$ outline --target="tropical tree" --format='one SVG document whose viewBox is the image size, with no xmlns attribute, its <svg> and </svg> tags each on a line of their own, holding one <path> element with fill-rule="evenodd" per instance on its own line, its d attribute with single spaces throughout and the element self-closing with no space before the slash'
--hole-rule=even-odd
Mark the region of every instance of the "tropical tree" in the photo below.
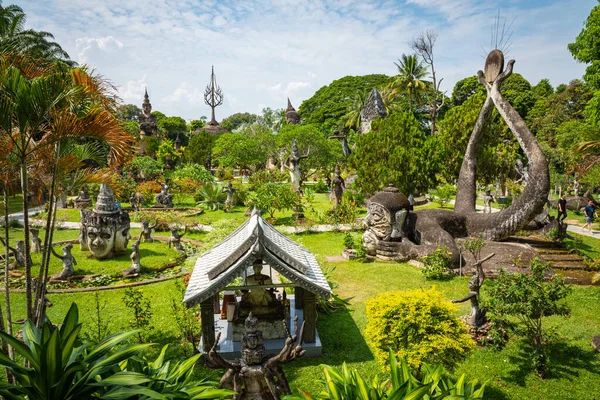
<svg viewBox="0 0 600 400">
<path fill-rule="evenodd" d="M 31 29 L 24 29 L 26 19 L 26 15 L 20 6 L 14 5 L 2 6 L 2 1 L 0 1 L 0 51 L 4 52 L 9 51 L 16 51 L 20 53 L 25 54 L 37 59 L 54 60 L 59 60 L 71 66 L 77 65 L 76 63 L 70 60 L 69 55 L 64 51 L 60 45 L 53 41 L 54 37 L 50 32 L 38 31 Z"/>
<path fill-rule="evenodd" d="M 424 79 L 428 74 L 427 68 L 416 54 L 410 55 L 402 54 L 401 59 L 398 60 L 398 63 L 394 63 L 398 69 L 398 75 L 392 83 L 392 87 L 397 87 L 400 91 L 404 91 L 407 93 L 409 102 L 409 109 L 412 111 L 413 102 L 417 106 L 420 94 L 425 91 L 429 82 L 424 80 Z"/>
<path fill-rule="evenodd" d="M 30 253 L 29 235 L 28 196 L 30 192 L 28 166 L 40 151 L 52 148 L 56 155 L 54 163 L 59 159 L 61 141 L 68 139 L 88 138 L 106 142 L 110 150 L 111 165 L 118 166 L 119 159 L 131 150 L 131 141 L 114 114 L 115 101 L 114 88 L 101 78 L 91 73 L 85 68 L 70 69 L 61 63 L 46 65 L 30 58 L 11 53 L 0 57 L 0 137 L 7 138 L 12 144 L 19 161 L 23 200 L 25 252 Z M 25 264 L 27 317 L 33 319 L 32 279 L 30 263 L 26 256 Z M 50 196 L 54 197 L 54 185 L 57 173 L 53 173 L 53 182 Z"/>
<path fill-rule="evenodd" d="M 345 126 L 353 129 L 357 131 L 360 127 L 361 121 L 361 112 L 368 97 L 369 92 L 363 91 L 359 91 L 354 94 L 352 102 L 347 108 L 348 112 L 346 115 L 346 119 Z"/>
<path fill-rule="evenodd" d="M 584 27 L 573 43 L 568 44 L 568 49 L 576 60 L 583 63 L 588 64 L 584 77 L 585 81 L 592 86 L 596 90 L 600 89 L 600 42 L 598 39 L 598 35 L 600 28 L 600 5 L 596 5 L 591 11 L 585 23 Z"/>
</svg>

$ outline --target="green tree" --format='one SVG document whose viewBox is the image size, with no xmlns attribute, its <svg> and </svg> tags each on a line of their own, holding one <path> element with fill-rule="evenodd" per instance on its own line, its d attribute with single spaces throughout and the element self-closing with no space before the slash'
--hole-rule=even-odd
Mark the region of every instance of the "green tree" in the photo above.
<svg viewBox="0 0 600 400">
<path fill-rule="evenodd" d="M 142 111 L 138 106 L 131 104 L 124 104 L 117 107 L 116 115 L 120 119 L 124 121 L 137 121 L 139 116 Z"/>
<path fill-rule="evenodd" d="M 532 88 L 534 95 L 538 98 L 546 98 L 553 94 L 554 93 L 554 89 L 550 83 L 549 79 L 545 78 L 540 80 L 540 82 Z"/>
<path fill-rule="evenodd" d="M 401 91 L 407 92 L 409 104 L 409 110 L 412 110 L 414 103 L 416 107 L 420 101 L 419 96 L 426 88 L 429 83 L 423 79 L 428 75 L 427 67 L 419 59 L 416 54 L 410 55 L 402 54 L 401 59 L 398 60 L 398 63 L 394 63 L 398 70 L 398 75 L 393 82 L 392 85 L 396 87 Z"/>
<path fill-rule="evenodd" d="M 222 120 L 220 124 L 221 126 L 231 132 L 237 129 L 241 126 L 245 124 L 252 124 L 256 122 L 259 118 L 257 115 L 248 113 L 236 113 Z"/>
<path fill-rule="evenodd" d="M 370 92 L 359 92 L 355 92 L 352 103 L 348 107 L 348 112 L 346 118 L 345 126 L 354 129 L 356 132 L 359 128 L 361 123 L 361 112 L 364 105 Z"/>
<path fill-rule="evenodd" d="M 457 106 L 462 105 L 468 99 L 473 95 L 477 93 L 484 94 L 485 96 L 485 88 L 479 82 L 477 76 L 470 76 L 472 77 L 465 78 L 457 82 L 454 87 L 452 93 L 452 105 Z"/>
<path fill-rule="evenodd" d="M 375 87 L 382 87 L 387 85 L 391 80 L 390 76 L 379 74 L 359 76 L 346 76 L 320 88 L 311 98 L 304 101 L 299 108 L 298 111 L 302 118 L 304 124 L 322 124 L 325 131 L 330 132 L 335 126 L 342 125 L 342 119 L 347 114 L 347 110 L 353 101 L 355 93 L 360 92 L 369 92 Z"/>
<path fill-rule="evenodd" d="M 187 131 L 187 125 L 184 119 L 180 117 L 176 116 L 170 116 L 172 117 L 157 118 L 157 125 L 159 129 L 165 136 L 167 138 L 173 141 L 179 136 L 182 146 L 187 146 L 189 139 Z"/>
<path fill-rule="evenodd" d="M 185 148 L 184 153 L 184 158 L 189 162 L 204 164 L 204 163 L 210 151 L 211 153 L 217 137 L 208 133 L 204 131 L 201 131 L 195 134 L 194 134 L 188 144 Z"/>
<path fill-rule="evenodd" d="M 213 148 L 214 157 L 218 162 L 220 166 L 229 167 L 238 167 L 247 168 L 254 167 L 258 164 L 266 162 L 267 156 L 267 149 L 259 146 L 256 138 L 249 137 L 241 133 L 224 133 L 217 138 Z"/>
<path fill-rule="evenodd" d="M 200 119 L 196 119 L 198 120 L 191 120 L 189 124 L 188 125 L 189 134 L 193 136 L 196 132 L 198 130 L 204 126 L 206 122 Z"/>
<path fill-rule="evenodd" d="M 576 60 L 583 63 L 588 64 L 584 77 L 585 81 L 595 89 L 600 89 L 600 5 L 596 5 L 591 11 L 582 30 L 576 38 L 575 42 L 568 44 L 568 49 Z"/>
<path fill-rule="evenodd" d="M 356 168 L 358 177 L 355 183 L 359 189 L 365 193 L 374 193 L 391 183 L 405 193 L 425 192 L 437 184 L 436 174 L 441 170 L 441 162 L 440 143 L 437 137 L 433 137 L 426 133 L 421 125 L 411 112 L 392 114 L 388 118 L 374 121 L 371 132 L 357 136 L 356 149 L 352 156 L 352 163 Z"/>
<path fill-rule="evenodd" d="M 266 125 L 277 132 L 286 122 L 285 117 L 286 109 L 280 108 L 282 109 L 276 109 L 274 110 L 269 107 L 267 107 L 262 110 L 262 117 Z"/>
<path fill-rule="evenodd" d="M 24 29 L 26 21 L 26 15 L 20 6 L 14 5 L 3 6 L 0 0 L 0 50 L 7 51 L 15 51 L 19 53 L 25 54 L 35 59 L 54 60 L 58 60 L 70 66 L 74 66 L 77 64 L 70 59 L 68 53 L 57 43 L 53 41 L 54 37 L 51 33 L 43 31 L 38 31 L 31 29 Z"/>
</svg>

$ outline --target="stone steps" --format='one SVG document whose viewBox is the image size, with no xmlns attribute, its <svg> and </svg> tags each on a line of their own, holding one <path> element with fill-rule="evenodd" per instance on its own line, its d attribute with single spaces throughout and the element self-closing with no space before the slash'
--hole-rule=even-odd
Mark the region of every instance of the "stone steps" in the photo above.
<svg viewBox="0 0 600 400">
<path fill-rule="evenodd" d="M 563 261 L 578 262 L 583 263 L 585 260 L 585 258 L 577 254 L 563 253 L 554 253 L 550 254 L 542 254 L 543 258 L 547 261 L 552 261 L 550 262 L 559 261 Z"/>
</svg>

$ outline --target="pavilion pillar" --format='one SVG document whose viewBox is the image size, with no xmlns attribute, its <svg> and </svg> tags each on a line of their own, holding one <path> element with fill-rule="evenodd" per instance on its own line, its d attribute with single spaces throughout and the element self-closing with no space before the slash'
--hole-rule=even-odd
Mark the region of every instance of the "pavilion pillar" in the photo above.
<svg viewBox="0 0 600 400">
<path fill-rule="evenodd" d="M 297 309 L 303 309 L 304 305 L 304 290 L 301 286 L 296 286 L 294 289 L 294 304 L 295 304 L 294 308 Z"/>
<path fill-rule="evenodd" d="M 219 293 L 218 293 L 213 296 L 213 308 L 214 314 L 219 314 L 221 313 L 220 302 Z"/>
<path fill-rule="evenodd" d="M 307 290 L 303 290 L 304 304 L 304 323 L 303 342 L 308 343 L 316 343 L 316 325 L 317 317 L 316 302 L 316 298 L 315 294 Z"/>
<path fill-rule="evenodd" d="M 201 311 L 201 320 L 202 344 L 202 350 L 204 354 L 208 354 L 212 347 L 215 342 L 214 309 L 213 300 L 213 296 L 202 302 L 200 307 Z"/>
</svg>

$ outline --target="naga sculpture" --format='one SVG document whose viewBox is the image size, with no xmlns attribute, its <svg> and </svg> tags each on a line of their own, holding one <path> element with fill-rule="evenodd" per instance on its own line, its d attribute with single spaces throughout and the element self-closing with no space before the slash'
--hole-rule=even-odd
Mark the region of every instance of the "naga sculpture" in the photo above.
<svg viewBox="0 0 600 400">
<path fill-rule="evenodd" d="M 62 256 L 57 253 L 51 245 L 50 247 L 51 251 L 54 256 L 60 259 L 63 265 L 63 270 L 59 274 L 52 276 L 52 280 L 66 280 L 70 278 L 74 273 L 74 265 L 77 265 L 76 259 L 74 257 L 71 252 L 73 246 L 72 244 L 68 244 L 62 247 L 63 252 Z"/>
<path fill-rule="evenodd" d="M 390 235 L 396 223 L 394 210 L 402 206 L 398 204 L 389 204 L 383 207 L 369 206 L 369 214 L 366 220 L 368 227 L 364 237 L 366 251 L 383 259 L 400 260 L 417 259 L 430 253 L 440 247 L 446 247 L 451 254 L 451 264 L 458 267 L 461 255 L 454 238 L 480 235 L 483 239 L 495 241 L 503 239 L 520 230 L 543 211 L 549 191 L 549 176 L 548 165 L 542 150 L 535 137 L 530 131 L 521 117 L 500 92 L 500 85 L 512 74 L 514 60 L 509 61 L 505 70 L 503 53 L 498 50 L 494 50 L 488 55 L 485 66 L 485 72 L 478 71 L 479 80 L 486 88 L 487 96 L 476 122 L 468 143 L 459 176 L 455 207 L 454 211 L 438 210 L 423 210 L 408 214 L 404 226 L 408 240 Z M 482 139 L 486 123 L 490 120 L 494 106 L 516 138 L 528 159 L 529 181 L 522 193 L 511 205 L 498 212 L 485 214 L 476 212 L 476 180 L 477 150 Z"/>
<path fill-rule="evenodd" d="M 299 338 L 296 334 L 298 330 L 296 317 L 295 324 L 295 331 L 292 336 L 287 330 L 288 337 L 282 350 L 275 356 L 266 359 L 262 333 L 258 328 L 258 319 L 250 314 L 245 322 L 245 331 L 242 341 L 241 359 L 230 361 L 224 359 L 216 352 L 215 348 L 220 339 L 220 332 L 208 355 L 211 362 L 207 365 L 212 368 L 223 368 L 227 369 L 219 384 L 220 389 L 226 387 L 234 390 L 240 394 L 232 396 L 234 400 L 280 400 L 282 395 L 290 395 L 291 391 L 281 364 L 289 362 L 303 355 L 302 342 L 304 323 L 301 328 Z"/>
</svg>

